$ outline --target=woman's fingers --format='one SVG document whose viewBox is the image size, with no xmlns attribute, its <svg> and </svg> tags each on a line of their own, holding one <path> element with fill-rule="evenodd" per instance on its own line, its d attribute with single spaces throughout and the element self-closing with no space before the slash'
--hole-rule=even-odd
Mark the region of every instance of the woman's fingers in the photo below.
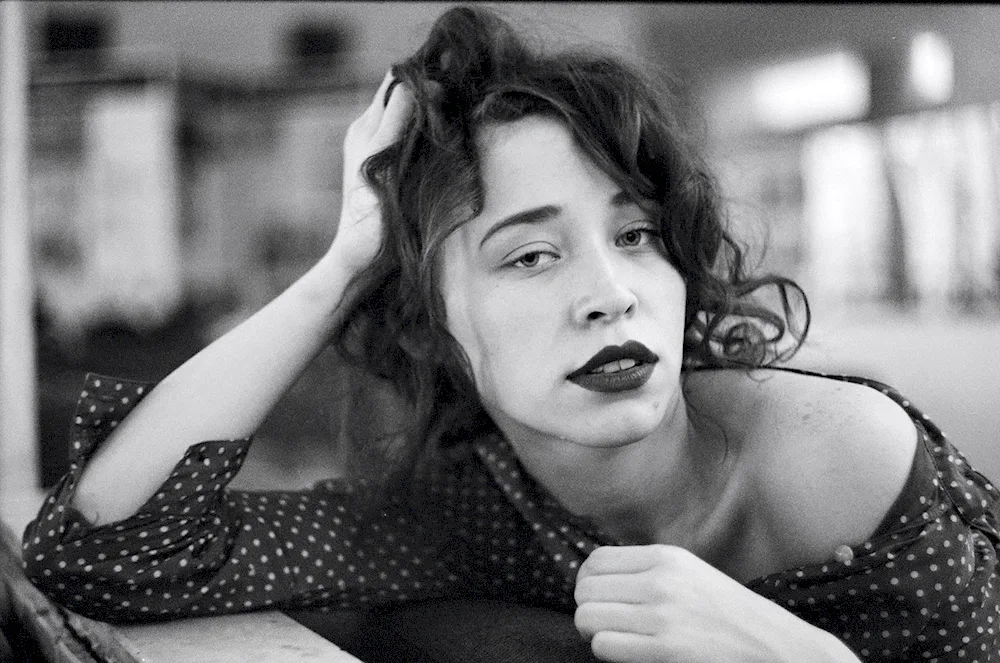
<svg viewBox="0 0 1000 663">
<path fill-rule="evenodd" d="M 617 575 L 589 576 L 577 582 L 574 594 L 574 598 L 578 604 L 590 602 L 615 602 L 639 604 L 648 600 L 651 594 L 649 585 L 650 581 L 649 576 L 642 574 L 623 574 Z"/>
<path fill-rule="evenodd" d="M 412 115 L 414 106 L 414 96 L 405 84 L 398 84 L 393 87 L 390 97 L 382 115 L 374 136 L 373 141 L 377 149 L 385 147 L 398 139 Z"/>
<path fill-rule="evenodd" d="M 639 573 L 661 566 L 676 567 L 691 556 L 689 552 L 676 546 L 660 545 L 642 545 L 640 546 L 603 546 L 594 550 L 581 566 L 578 575 L 578 581 L 586 577 L 594 575 Z"/>
<path fill-rule="evenodd" d="M 612 663 L 644 663 L 648 661 L 667 660 L 686 660 L 672 657 L 666 660 L 662 655 L 658 656 L 655 640 L 648 636 L 631 633 L 608 631 L 603 631 L 595 635 L 591 643 L 592 650 L 597 658 Z"/>
<path fill-rule="evenodd" d="M 365 143 L 375 134 L 380 124 L 384 109 L 383 98 L 394 81 L 390 70 L 386 74 L 365 110 L 350 124 L 346 139 L 349 145 L 359 142 Z"/>
<path fill-rule="evenodd" d="M 363 184 L 360 180 L 360 168 L 365 159 L 391 144 L 401 131 L 396 127 L 401 123 L 398 116 L 401 111 L 394 109 L 390 125 L 385 126 L 383 121 L 387 108 L 383 107 L 382 99 L 389 90 L 395 80 L 390 71 L 386 74 L 369 104 L 361 115 L 354 120 L 348 128 L 344 140 L 344 159 L 343 188 L 345 192 Z M 396 90 L 404 86 L 394 85 L 392 92 L 392 98 L 400 97 Z"/>
<path fill-rule="evenodd" d="M 393 78 L 390 83 L 384 95 L 383 102 L 383 106 L 387 106 L 390 98 L 394 89 L 401 81 L 397 78 Z"/>
<path fill-rule="evenodd" d="M 654 635 L 657 631 L 657 624 L 654 623 L 652 611 L 645 606 L 610 602 L 608 603 L 586 603 L 579 606 L 576 610 L 574 616 L 574 622 L 577 629 L 584 637 L 589 638 L 602 631 L 609 631 L 628 632 L 643 635 Z"/>
<path fill-rule="evenodd" d="M 380 113 L 385 106 L 385 98 L 389 89 L 393 84 L 395 80 L 390 69 L 385 75 L 372 99 L 368 109 Z"/>
<path fill-rule="evenodd" d="M 362 152 L 365 157 L 389 146 L 399 137 L 413 111 L 414 101 L 411 91 L 388 71 L 379 86 L 369 105 L 362 114 L 349 128 L 345 147 L 353 146 Z M 362 159 L 355 159 L 360 163 Z"/>
<path fill-rule="evenodd" d="M 399 85 L 389 71 L 383 79 L 367 108 L 348 128 L 344 141 L 343 193 L 341 215 L 334 243 L 340 259 L 360 269 L 367 265 L 378 250 L 383 230 L 378 199 L 375 192 L 362 174 L 363 165 L 369 157 L 385 149 L 399 140 L 413 111 L 414 103 L 413 95 L 406 85 Z M 383 104 L 387 96 L 389 103 Z"/>
</svg>

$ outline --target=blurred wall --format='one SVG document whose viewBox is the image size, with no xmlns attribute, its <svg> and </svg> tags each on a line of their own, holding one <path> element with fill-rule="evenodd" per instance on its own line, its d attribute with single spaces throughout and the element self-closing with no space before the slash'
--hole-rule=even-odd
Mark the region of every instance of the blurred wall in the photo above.
<svg viewBox="0 0 1000 663">
<path fill-rule="evenodd" d="M 459 3 L 433 2 L 99 2 L 88 0 L 26 3 L 31 20 L 36 24 L 49 12 L 70 15 L 98 14 L 108 17 L 113 25 L 111 41 L 125 51 L 143 52 L 156 51 L 183 56 L 185 62 L 215 74 L 243 77 L 270 73 L 286 60 L 285 33 L 302 21 L 337 22 L 353 31 L 357 49 L 352 55 L 356 73 L 378 80 L 392 63 L 412 53 L 425 36 L 434 19 L 448 7 Z M 486 3 L 509 17 L 514 22 L 557 42 L 600 42 L 628 50 L 633 47 L 643 5 L 625 3 L 564 3 Z"/>
<path fill-rule="evenodd" d="M 786 4 L 730 3 L 692 4 L 683 3 L 648 8 L 644 37 L 652 53 L 689 78 L 695 87 L 708 87 L 718 77 L 752 62 L 767 62 L 835 46 L 872 50 L 905 43 L 913 34 L 932 29 L 946 39 L 952 48 L 956 65 L 954 104 L 994 101 L 1000 98 L 1000 9 L 989 4 L 935 3 L 902 3 Z"/>
<path fill-rule="evenodd" d="M 1000 95 L 1000 8 L 984 4 L 785 4 L 677 4 L 649 8 L 643 39 L 651 57 L 667 64 L 688 83 L 693 98 L 705 103 L 718 82 L 747 76 L 751 65 L 771 63 L 837 47 L 853 49 L 863 54 L 903 47 L 914 34 L 930 29 L 946 39 L 953 52 L 955 67 L 954 94 L 948 105 L 997 102 Z M 930 315 L 876 309 L 872 310 L 814 310 L 814 326 L 809 343 L 797 361 L 803 365 L 827 370 L 869 375 L 894 385 L 921 407 L 988 476 L 1000 481 L 1000 324 L 995 311 L 978 316 L 940 312 Z"/>
</svg>

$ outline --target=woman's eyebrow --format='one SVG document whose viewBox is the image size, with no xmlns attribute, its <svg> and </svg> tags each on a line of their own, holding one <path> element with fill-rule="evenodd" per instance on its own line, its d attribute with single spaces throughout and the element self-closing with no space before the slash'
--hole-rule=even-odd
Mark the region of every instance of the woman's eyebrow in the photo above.
<svg viewBox="0 0 1000 663">
<path fill-rule="evenodd" d="M 616 207 L 619 207 L 628 205 L 637 204 L 630 194 L 623 190 L 621 190 L 612 196 L 611 200 L 611 204 Z"/>
<path fill-rule="evenodd" d="M 540 207 L 518 212 L 502 219 L 490 228 L 485 234 L 480 243 L 480 249 L 489 238 L 500 231 L 513 225 L 526 224 L 532 224 L 544 222 L 558 215 L 560 211 L 559 207 L 552 205 L 546 205 Z"/>
<path fill-rule="evenodd" d="M 499 221 L 486 232 L 480 243 L 480 249 L 490 237 L 504 229 L 514 225 L 540 223 L 548 220 L 558 215 L 561 210 L 557 205 L 546 205 L 513 214 Z M 620 207 L 637 204 L 627 192 L 620 190 L 610 198 L 611 206 Z"/>
</svg>

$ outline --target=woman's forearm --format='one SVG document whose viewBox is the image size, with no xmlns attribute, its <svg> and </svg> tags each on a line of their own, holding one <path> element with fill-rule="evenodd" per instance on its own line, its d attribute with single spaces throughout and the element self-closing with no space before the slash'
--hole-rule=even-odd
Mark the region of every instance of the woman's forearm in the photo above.
<svg viewBox="0 0 1000 663">
<path fill-rule="evenodd" d="M 133 514 L 161 485 L 189 446 L 202 441 L 243 438 L 252 434 L 344 320 L 341 304 L 351 274 L 332 250 L 300 279 L 254 315 L 199 352 L 165 378 L 118 427 L 97 452 L 82 475 L 73 504 L 95 524 L 113 522 Z"/>
</svg>

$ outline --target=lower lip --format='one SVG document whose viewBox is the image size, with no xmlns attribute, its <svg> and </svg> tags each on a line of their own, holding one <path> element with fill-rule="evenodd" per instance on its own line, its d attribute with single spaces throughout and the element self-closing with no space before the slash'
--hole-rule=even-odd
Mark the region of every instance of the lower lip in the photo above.
<svg viewBox="0 0 1000 663">
<path fill-rule="evenodd" d="M 569 379 L 575 384 L 585 389 L 596 392 L 610 393 L 630 391 L 640 388 L 650 379 L 655 367 L 655 363 L 644 363 L 631 368 L 612 373 L 589 373 Z"/>
</svg>

